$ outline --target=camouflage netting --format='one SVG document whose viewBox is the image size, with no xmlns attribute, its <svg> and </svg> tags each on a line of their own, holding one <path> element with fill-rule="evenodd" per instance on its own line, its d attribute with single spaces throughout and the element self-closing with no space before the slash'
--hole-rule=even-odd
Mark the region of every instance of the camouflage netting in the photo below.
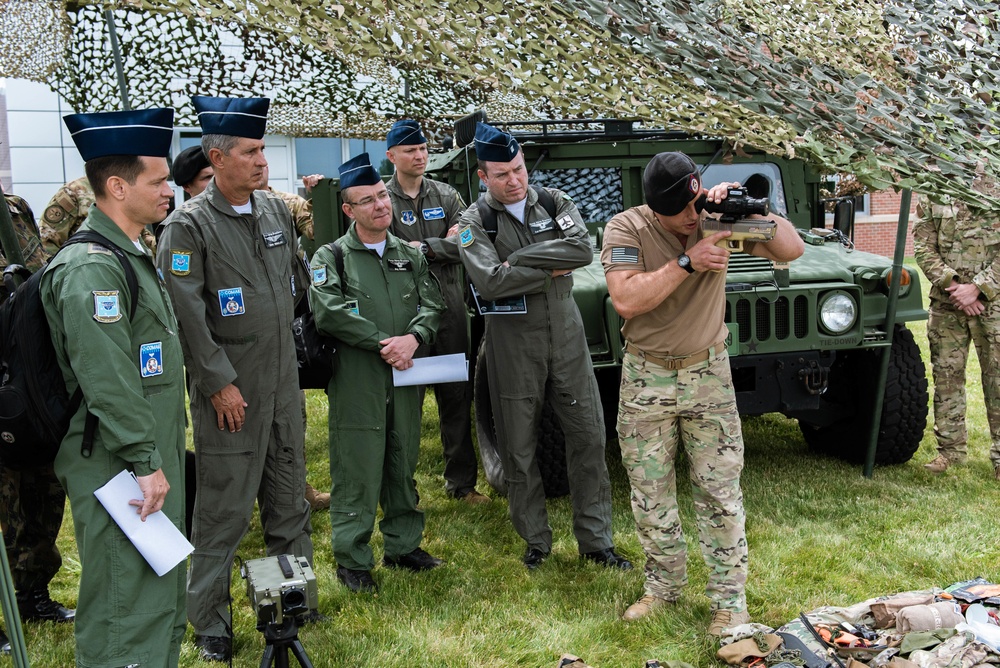
<svg viewBox="0 0 1000 668">
<path fill-rule="evenodd" d="M 671 127 L 732 138 L 733 143 L 806 159 L 829 172 L 847 172 L 870 188 L 898 187 L 969 198 L 978 163 L 987 180 L 1000 173 L 997 147 L 1000 53 L 995 2 L 974 0 L 875 1 L 669 0 L 372 0 L 351 5 L 325 0 L 137 0 L 60 3 L 49 0 L 0 0 L 0 76 L 19 76 L 47 82 L 80 110 L 109 110 L 121 107 L 103 12 L 113 8 L 133 106 L 174 106 L 184 122 L 194 125 L 191 94 L 268 95 L 274 99 L 270 131 L 301 136 L 382 137 L 392 120 L 404 116 L 422 119 L 436 137 L 447 135 L 453 118 L 484 107 L 492 120 L 596 117 L 637 118 L 650 127 Z"/>
</svg>

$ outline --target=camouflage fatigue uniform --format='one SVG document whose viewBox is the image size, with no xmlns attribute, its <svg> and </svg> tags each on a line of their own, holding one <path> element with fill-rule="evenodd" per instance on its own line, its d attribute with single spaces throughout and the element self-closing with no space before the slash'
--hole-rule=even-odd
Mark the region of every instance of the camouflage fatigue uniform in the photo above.
<svg viewBox="0 0 1000 668">
<path fill-rule="evenodd" d="M 927 329 L 934 382 L 934 404 L 935 432 L 939 453 L 952 462 L 963 461 L 967 453 L 965 374 L 970 340 L 975 344 L 982 371 L 982 384 L 992 442 L 990 459 L 994 467 L 1000 466 L 1000 375 L 996 372 L 1000 363 L 1000 260 L 1000 218 L 995 213 L 971 211 L 961 202 L 936 204 L 921 196 L 917 209 L 919 219 L 913 226 L 914 252 L 918 264 L 930 281 L 930 316 Z M 970 316 L 953 306 L 945 289 L 953 282 L 974 283 L 979 289 L 985 310 L 980 316 Z"/>
<path fill-rule="evenodd" d="M 56 545 L 65 507 L 65 495 L 51 464 L 39 468 L 13 469 L 0 465 L 0 523 L 4 534 L 7 555 L 16 591 L 21 592 L 45 588 L 61 567 L 61 557 Z M 33 272 L 42 267 L 48 258 L 42 247 L 32 210 L 22 198 L 11 195 L 4 195 L 20 244 L 25 266 Z M 6 259 L 2 258 L 3 267 L 7 265 Z"/>
<path fill-rule="evenodd" d="M 95 200 L 94 192 L 86 177 L 81 177 L 63 185 L 52 198 L 44 211 L 39 229 L 45 251 L 52 255 L 65 243 L 66 239 L 78 230 L 86 218 Z M 156 250 L 156 243 L 154 235 L 144 228 L 140 236 L 154 254 Z"/>
<path fill-rule="evenodd" d="M 724 323 L 726 272 L 697 272 L 690 275 L 658 307 L 627 320 L 622 330 L 628 344 L 623 363 L 617 428 L 622 459 L 632 485 L 632 507 L 641 544 L 647 557 L 645 593 L 669 601 L 676 600 L 686 583 L 686 546 L 677 505 L 675 460 L 681 446 L 687 456 L 701 551 L 709 572 L 706 590 L 713 608 L 744 612 L 748 556 L 742 491 L 740 487 L 744 447 L 727 352 L 723 343 L 728 332 Z M 601 258 L 605 271 L 655 271 L 697 243 L 701 233 L 688 236 L 686 247 L 658 223 L 648 206 L 640 206 L 615 216 L 606 226 Z"/>
<path fill-rule="evenodd" d="M 278 191 L 268 186 L 267 190 L 280 197 L 285 204 L 289 211 L 296 229 L 300 236 L 304 236 L 310 239 L 314 238 L 312 202 L 296 194 Z"/>
</svg>

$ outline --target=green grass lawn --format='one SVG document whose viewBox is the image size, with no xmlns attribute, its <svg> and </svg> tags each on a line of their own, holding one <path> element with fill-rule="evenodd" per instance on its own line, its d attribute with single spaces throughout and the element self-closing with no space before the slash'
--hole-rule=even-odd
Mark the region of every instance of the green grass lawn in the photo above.
<svg viewBox="0 0 1000 668">
<path fill-rule="evenodd" d="M 714 647 L 704 634 L 709 618 L 705 570 L 697 546 L 689 488 L 678 485 L 689 548 L 689 587 L 677 605 L 654 618 L 627 625 L 619 617 L 642 591 L 643 571 L 611 572 L 579 560 L 572 533 L 569 498 L 551 500 L 548 507 L 554 534 L 553 556 L 534 574 L 519 562 L 525 546 L 510 525 L 503 497 L 486 506 L 468 507 L 445 496 L 433 394 L 427 394 L 417 481 L 427 521 L 424 548 L 448 562 L 443 568 L 417 575 L 378 568 L 379 595 L 353 595 L 335 580 L 327 512 L 313 515 L 313 534 L 321 610 L 330 621 L 301 630 L 300 637 L 315 666 L 402 667 L 555 666 L 562 652 L 576 653 L 596 668 L 641 667 L 645 659 L 684 660 L 696 666 L 717 666 Z M 977 576 L 1000 579 L 1000 522 L 996 521 L 1000 487 L 993 479 L 987 456 L 989 442 L 977 362 L 972 359 L 969 384 L 970 428 L 969 463 L 935 478 L 922 468 L 935 455 L 930 421 L 919 452 L 908 464 L 876 469 L 872 480 L 862 477 L 860 468 L 808 452 L 795 422 L 778 415 L 745 419 L 746 467 L 743 479 L 750 551 L 749 606 L 754 620 L 774 627 L 820 605 L 847 605 L 878 595 L 947 584 Z M 637 565 L 643 562 L 629 506 L 628 483 L 613 442 L 607 448 L 613 488 L 615 542 Z M 32 624 L 25 628 L 32 665 L 46 667 L 73 666 L 72 627 Z M 245 584 L 234 569 L 235 667 L 259 666 L 264 645 L 246 596 Z M 328 488 L 326 396 L 321 392 L 309 393 L 307 449 L 310 482 L 318 488 Z M 54 598 L 74 605 L 79 571 L 68 511 L 60 539 L 65 564 L 51 587 Z M 260 527 L 256 519 L 238 553 L 244 560 L 264 556 Z M 191 630 L 181 656 L 181 666 L 208 666 L 198 661 Z M 921 323 L 911 326 L 927 360 L 925 326 Z M 381 559 L 381 538 L 377 531 L 373 543 L 377 559 Z"/>
</svg>

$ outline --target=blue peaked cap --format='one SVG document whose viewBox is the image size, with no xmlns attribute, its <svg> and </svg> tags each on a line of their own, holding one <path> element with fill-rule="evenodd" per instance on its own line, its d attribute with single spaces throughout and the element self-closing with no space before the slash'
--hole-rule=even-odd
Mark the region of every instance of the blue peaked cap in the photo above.
<svg viewBox="0 0 1000 668">
<path fill-rule="evenodd" d="M 262 139 L 266 130 L 267 115 L 270 101 L 268 98 L 235 98 L 192 96 L 192 102 L 198 115 L 203 134 L 217 134 L 256 139 Z"/>
<path fill-rule="evenodd" d="M 477 122 L 474 144 L 478 160 L 493 162 L 510 162 L 516 157 L 520 148 L 518 143 L 514 137 L 508 133 L 499 130 L 483 122 Z"/>
<path fill-rule="evenodd" d="M 167 157 L 172 139 L 174 110 L 168 107 L 142 110 L 90 113 L 67 115 L 63 119 L 84 161 L 112 155 L 128 155 L 158 157 Z"/>
<path fill-rule="evenodd" d="M 427 143 L 427 139 L 422 133 L 419 121 L 406 119 L 395 122 L 386 137 L 387 149 L 399 145 L 408 145 L 423 144 Z"/>
<path fill-rule="evenodd" d="M 354 186 L 365 185 L 374 185 L 383 181 L 381 177 L 376 169 L 371 165 L 368 153 L 363 153 L 342 164 L 339 168 L 341 190 Z"/>
</svg>

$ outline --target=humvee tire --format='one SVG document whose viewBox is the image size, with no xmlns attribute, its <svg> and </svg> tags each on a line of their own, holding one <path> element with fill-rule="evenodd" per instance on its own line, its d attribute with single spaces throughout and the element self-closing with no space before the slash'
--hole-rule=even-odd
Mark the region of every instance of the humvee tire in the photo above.
<svg viewBox="0 0 1000 668">
<path fill-rule="evenodd" d="M 823 398 L 824 402 L 832 404 L 842 413 L 843 418 L 827 426 L 813 426 L 800 419 L 800 427 L 807 444 L 814 450 L 855 463 L 863 463 L 866 457 L 870 433 L 870 411 L 875 402 L 875 390 L 881 351 L 868 349 L 839 353 L 830 371 L 829 387 Z M 910 460 L 920 445 L 925 430 L 928 401 L 928 386 L 924 364 L 912 334 L 904 325 L 896 325 L 892 344 L 882 412 L 882 420 L 877 443 L 875 461 L 877 465 L 901 464 Z"/>
<path fill-rule="evenodd" d="M 477 435 L 482 465 L 487 481 L 496 493 L 505 496 L 507 491 L 503 468 L 502 455 L 503 445 L 497 437 L 490 392 L 488 366 L 485 355 L 485 340 L 480 345 L 475 366 L 474 389 L 474 399 Z M 564 435 L 552 408 L 546 401 L 539 426 L 536 459 L 547 499 L 569 495 Z"/>
</svg>

